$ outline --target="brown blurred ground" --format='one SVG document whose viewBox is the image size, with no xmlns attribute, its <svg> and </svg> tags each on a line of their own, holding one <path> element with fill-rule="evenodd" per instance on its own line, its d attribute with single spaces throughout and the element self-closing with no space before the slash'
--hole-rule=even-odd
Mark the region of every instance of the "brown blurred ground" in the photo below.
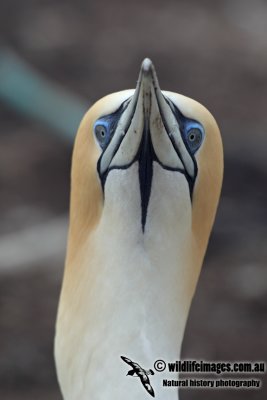
<svg viewBox="0 0 267 400">
<path fill-rule="evenodd" d="M 128 3 L 122 0 L 105 1 L 35 0 L 11 0 L 0 2 L 0 24 L 3 44 L 10 46 L 41 72 L 69 90 L 82 95 L 92 102 L 105 94 L 134 86 L 141 60 L 146 56 L 151 57 L 156 66 L 162 88 L 180 92 L 204 103 L 216 117 L 221 128 L 225 149 L 225 178 L 220 208 L 186 331 L 183 352 L 185 358 L 248 360 L 267 360 L 267 291 L 266 240 L 267 160 L 266 156 L 267 136 L 266 128 L 267 124 L 266 99 L 267 95 L 267 1 L 238 0 L 215 2 L 211 0 L 157 1 L 137 1 Z M 52 351 L 55 318 L 64 261 L 34 266 L 30 269 L 0 275 L 0 398 L 8 400 L 60 400 L 60 395 L 56 381 Z M 68 204 L 70 159 L 71 147 L 53 135 L 50 129 L 20 116 L 1 103 L 0 166 L 1 201 L 0 205 L 1 235 L 15 231 L 67 212 Z M 264 375 L 265 384 L 260 391 L 182 391 L 181 399 L 255 400 L 266 399 L 267 383 Z"/>
</svg>

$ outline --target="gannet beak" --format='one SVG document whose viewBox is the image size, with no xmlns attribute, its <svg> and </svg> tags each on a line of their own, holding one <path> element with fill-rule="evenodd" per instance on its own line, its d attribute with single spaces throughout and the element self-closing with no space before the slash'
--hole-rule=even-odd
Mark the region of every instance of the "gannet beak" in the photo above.
<svg viewBox="0 0 267 400">
<path fill-rule="evenodd" d="M 126 102 L 124 111 L 121 116 L 113 136 L 109 144 L 100 158 L 98 168 L 101 176 L 106 176 L 108 171 L 117 168 L 126 168 L 139 158 L 140 154 L 144 156 L 151 156 L 164 167 L 171 170 L 179 170 L 185 173 L 193 179 L 195 174 L 195 165 L 183 141 L 178 123 L 174 115 L 171 102 L 162 94 L 158 81 L 154 66 L 151 60 L 147 58 L 142 63 L 136 88 L 132 97 Z M 145 154 L 148 149 L 148 144 L 152 144 L 152 154 Z"/>
<path fill-rule="evenodd" d="M 109 172 L 114 169 L 127 169 L 135 162 L 139 162 L 139 175 L 142 209 L 142 224 L 144 228 L 146 213 L 150 196 L 153 173 L 153 163 L 157 162 L 165 169 L 182 173 L 186 176 L 191 192 L 191 187 L 196 175 L 196 164 L 194 159 L 188 150 L 183 140 L 179 125 L 174 113 L 172 102 L 163 95 L 160 88 L 154 66 L 150 59 L 146 58 L 142 64 L 136 88 L 132 97 L 125 102 L 123 106 L 124 108 L 110 142 L 104 150 L 98 162 L 98 170 L 103 186 Z"/>
</svg>

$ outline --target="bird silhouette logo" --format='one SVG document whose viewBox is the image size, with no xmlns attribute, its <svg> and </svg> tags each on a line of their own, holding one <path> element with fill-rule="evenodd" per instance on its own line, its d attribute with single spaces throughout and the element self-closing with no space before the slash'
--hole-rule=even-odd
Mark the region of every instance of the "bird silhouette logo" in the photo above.
<svg viewBox="0 0 267 400">
<path fill-rule="evenodd" d="M 148 375 L 154 375 L 154 373 L 152 369 L 146 370 L 142 368 L 139 364 L 134 362 L 128 358 L 121 356 L 121 359 L 126 363 L 131 366 L 132 369 L 128 371 L 127 375 L 140 378 L 140 380 L 142 384 L 148 393 L 153 397 L 155 397 L 155 394 L 150 382 Z"/>
</svg>

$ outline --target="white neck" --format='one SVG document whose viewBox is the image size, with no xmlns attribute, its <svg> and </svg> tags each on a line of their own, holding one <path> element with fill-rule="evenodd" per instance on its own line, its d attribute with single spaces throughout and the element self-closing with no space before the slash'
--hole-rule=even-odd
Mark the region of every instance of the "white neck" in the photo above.
<svg viewBox="0 0 267 400">
<path fill-rule="evenodd" d="M 179 359 L 185 326 L 198 275 L 197 269 L 193 266 L 190 258 L 191 236 L 191 210 L 185 204 L 178 221 L 173 222 L 173 207 L 181 207 L 180 200 L 169 195 L 165 203 L 160 199 L 161 209 L 156 212 L 157 219 L 154 218 L 153 208 L 158 206 L 158 202 L 164 188 L 164 182 L 171 176 L 171 172 L 159 170 L 154 165 L 154 175 L 164 173 L 164 179 L 155 179 L 159 184 L 154 187 L 149 206 L 145 234 L 141 232 L 140 202 L 136 169 L 138 165 L 132 165 L 133 177 L 130 187 L 122 187 L 122 180 L 118 178 L 118 184 L 126 199 L 120 199 L 120 204 L 125 203 L 125 207 L 118 208 L 109 199 L 109 182 L 106 183 L 106 201 L 101 221 L 97 229 L 90 238 L 77 267 L 83 270 L 83 278 L 77 291 L 77 296 L 71 303 L 72 310 L 58 310 L 62 314 L 60 327 L 63 331 L 60 336 L 65 338 L 56 347 L 59 377 L 65 400 L 145 400 L 151 397 L 146 391 L 138 378 L 126 375 L 131 368 L 119 358 L 124 356 L 139 364 L 145 369 L 154 369 L 155 375 L 149 377 L 157 400 L 178 400 L 177 389 L 162 387 L 162 379 L 177 379 L 176 373 L 160 373 L 155 371 L 154 363 L 158 358 L 170 363 Z M 181 175 L 174 185 L 186 185 L 185 178 Z M 118 191 L 115 177 L 112 181 L 112 190 Z M 132 206 L 128 208 L 130 197 Z M 180 192 L 174 187 L 174 193 Z M 70 356 L 70 346 L 73 350 Z"/>
</svg>

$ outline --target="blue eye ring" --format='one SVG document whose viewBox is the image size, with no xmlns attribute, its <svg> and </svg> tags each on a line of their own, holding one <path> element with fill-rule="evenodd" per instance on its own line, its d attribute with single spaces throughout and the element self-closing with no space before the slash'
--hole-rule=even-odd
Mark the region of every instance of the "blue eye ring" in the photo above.
<svg viewBox="0 0 267 400">
<path fill-rule="evenodd" d="M 101 120 L 97 120 L 94 125 L 94 134 L 98 143 L 102 149 L 104 148 L 109 139 L 110 133 L 109 124 L 107 121 L 100 119 Z"/>
<path fill-rule="evenodd" d="M 199 123 L 195 122 L 189 122 L 186 126 L 185 133 L 185 137 L 187 145 L 192 153 L 194 154 L 200 147 L 203 141 L 204 137 L 204 130 L 202 126 Z"/>
</svg>

